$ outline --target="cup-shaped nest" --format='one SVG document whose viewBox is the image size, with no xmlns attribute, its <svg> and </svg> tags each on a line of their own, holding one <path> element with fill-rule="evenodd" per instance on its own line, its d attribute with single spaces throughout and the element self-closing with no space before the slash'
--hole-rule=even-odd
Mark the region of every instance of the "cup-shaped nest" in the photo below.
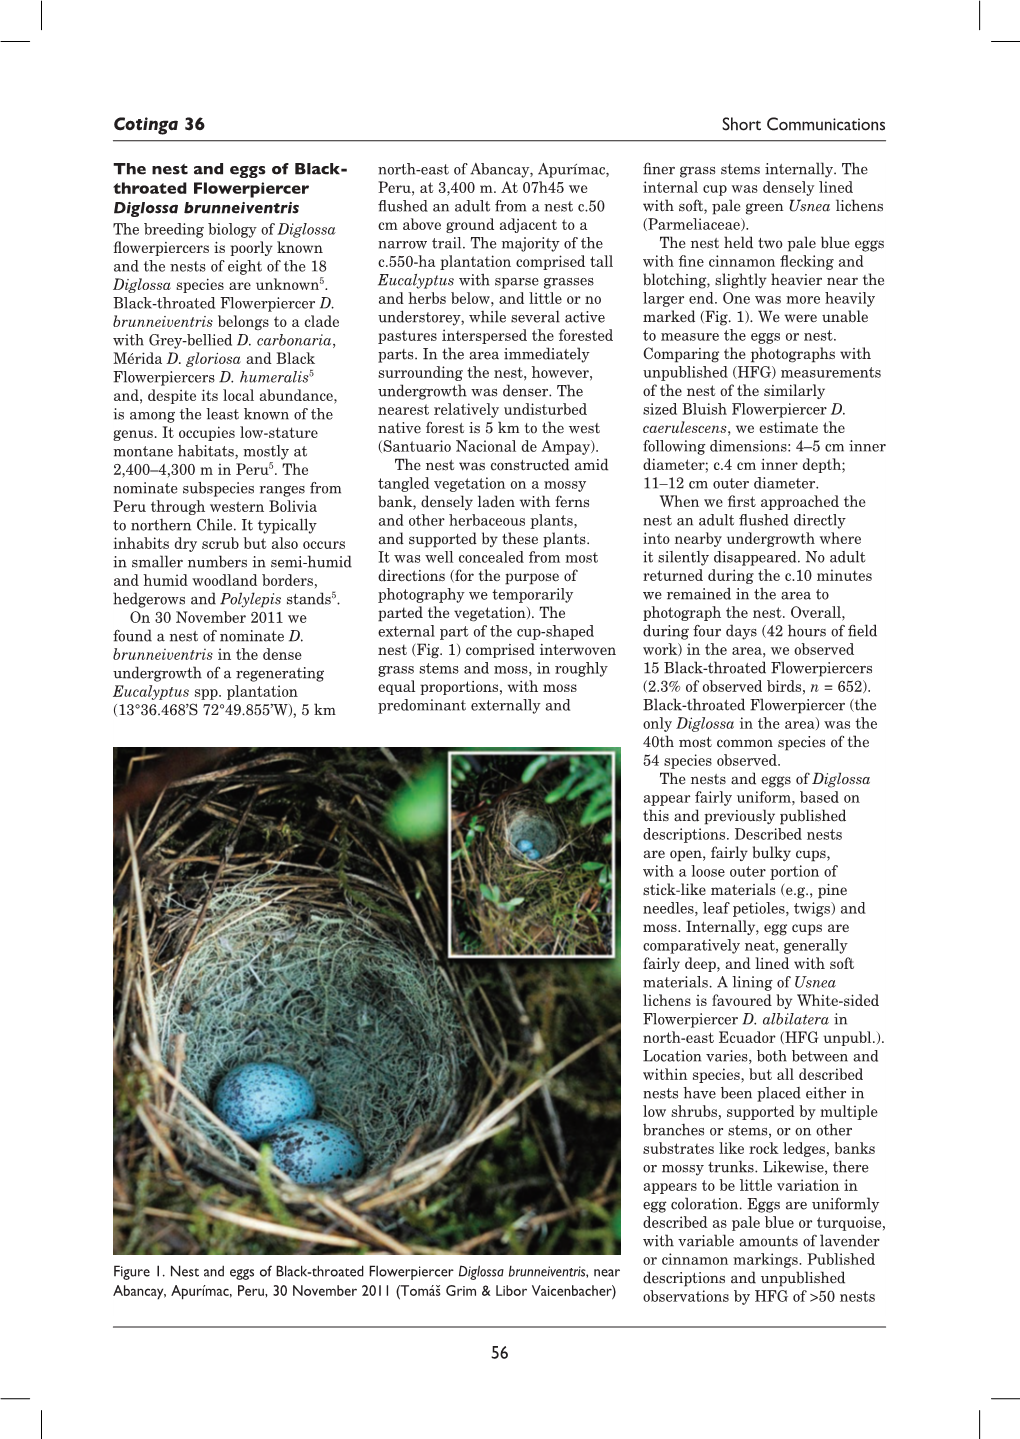
<svg viewBox="0 0 1020 1439">
<path fill-rule="evenodd" d="M 515 859 L 528 863 L 537 862 L 534 854 L 521 850 L 521 845 L 531 845 L 539 858 L 544 861 L 554 857 L 563 842 L 557 825 L 549 812 L 531 807 L 515 807 L 508 804 L 504 820 L 504 830 L 505 842 Z"/>
<path fill-rule="evenodd" d="M 209 904 L 200 931 L 178 965 L 164 969 L 154 989 L 161 1050 L 168 1069 L 178 1064 L 185 1089 L 209 1105 L 219 1080 L 234 1067 L 251 1062 L 274 1062 L 293 1068 L 312 1084 L 320 1115 L 354 1131 L 364 1148 L 369 1174 L 393 1163 L 417 1129 L 436 1135 L 454 1107 L 462 1074 L 463 1043 L 459 1019 L 440 970 L 410 943 L 384 938 L 356 919 L 340 915 L 297 912 L 285 902 L 275 902 L 275 886 L 257 880 L 225 890 Z M 184 1132 L 184 1150 L 207 1167 L 219 1152 L 237 1162 L 241 1157 L 224 1132 L 185 1099 L 181 1114 L 208 1145 L 200 1151 L 195 1135 Z"/>
</svg>

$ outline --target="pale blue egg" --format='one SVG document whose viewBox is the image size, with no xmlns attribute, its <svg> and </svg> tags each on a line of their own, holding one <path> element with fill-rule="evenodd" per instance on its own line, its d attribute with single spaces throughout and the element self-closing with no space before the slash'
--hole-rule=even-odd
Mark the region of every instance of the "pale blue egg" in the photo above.
<svg viewBox="0 0 1020 1439">
<path fill-rule="evenodd" d="M 212 1107 L 217 1116 L 246 1140 L 260 1140 L 292 1122 L 314 1114 L 316 1102 L 312 1086 L 303 1076 L 288 1067 L 271 1062 L 245 1064 L 230 1071 L 220 1082 L 215 1091 Z"/>
<path fill-rule="evenodd" d="M 533 849 L 529 857 L 536 861 L 541 860 L 542 856 L 540 852 L 536 849 Z"/>
<path fill-rule="evenodd" d="M 526 854 L 531 848 L 531 842 L 527 840 L 522 840 L 517 843 L 517 849 L 521 852 Z"/>
<path fill-rule="evenodd" d="M 299 1184 L 320 1186 L 336 1180 L 357 1178 L 365 1169 L 365 1156 L 361 1145 L 353 1133 L 331 1122 L 320 1119 L 302 1118 L 280 1130 L 269 1139 L 275 1164 Z"/>
</svg>

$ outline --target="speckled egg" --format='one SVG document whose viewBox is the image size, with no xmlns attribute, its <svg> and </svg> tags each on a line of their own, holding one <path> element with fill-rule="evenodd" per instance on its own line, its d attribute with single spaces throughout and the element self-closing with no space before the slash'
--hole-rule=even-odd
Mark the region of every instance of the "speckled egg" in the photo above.
<svg viewBox="0 0 1020 1439">
<path fill-rule="evenodd" d="M 212 1107 L 217 1116 L 246 1140 L 260 1140 L 278 1131 L 284 1126 L 314 1114 L 316 1101 L 312 1086 L 303 1076 L 288 1067 L 271 1062 L 245 1064 L 230 1071 L 220 1082 L 215 1091 Z"/>
<path fill-rule="evenodd" d="M 365 1157 L 361 1144 L 351 1132 L 331 1122 L 320 1119 L 301 1118 L 281 1129 L 269 1139 L 275 1164 L 298 1183 L 305 1185 L 324 1185 L 338 1179 L 356 1179 L 365 1169 Z"/>
</svg>

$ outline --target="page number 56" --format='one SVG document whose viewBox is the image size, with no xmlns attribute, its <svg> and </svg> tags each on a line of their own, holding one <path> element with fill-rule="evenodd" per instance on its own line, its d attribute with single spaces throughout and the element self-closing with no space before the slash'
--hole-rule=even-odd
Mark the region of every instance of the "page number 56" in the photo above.
<svg viewBox="0 0 1020 1439">
<path fill-rule="evenodd" d="M 506 1346 L 493 1345 L 491 1349 L 491 1359 L 508 1359 L 508 1351 Z"/>
</svg>

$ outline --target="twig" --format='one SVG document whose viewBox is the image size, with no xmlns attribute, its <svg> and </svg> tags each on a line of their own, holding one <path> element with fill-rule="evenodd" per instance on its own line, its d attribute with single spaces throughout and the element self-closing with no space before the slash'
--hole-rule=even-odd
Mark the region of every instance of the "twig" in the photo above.
<svg viewBox="0 0 1020 1439">
<path fill-rule="evenodd" d="M 142 772 L 114 795 L 113 816 L 115 822 L 126 816 L 140 805 L 156 799 L 166 788 L 183 782 L 205 767 L 215 757 L 231 752 L 235 747 L 223 748 L 181 748 L 168 751 L 163 759 Z"/>
<path fill-rule="evenodd" d="M 207 1204 L 199 1204 L 199 1210 L 214 1219 L 228 1222 L 253 1231 L 275 1235 L 295 1241 L 303 1241 L 346 1249 L 358 1249 L 362 1247 L 362 1241 L 335 1235 L 292 1227 Z"/>
<path fill-rule="evenodd" d="M 564 1202 L 570 1202 L 563 1188 L 562 1180 L 568 1170 L 568 1157 L 560 1120 L 548 1087 L 542 1086 L 541 1097 L 549 1120 L 557 1155 L 558 1171 L 550 1164 L 550 1172 Z M 531 1053 L 537 1055 L 544 1051 L 544 1042 L 539 1033 L 538 1044 L 527 1011 L 520 998 L 506 963 L 500 962 L 499 972 L 516 1011 L 521 1028 Z"/>
</svg>

